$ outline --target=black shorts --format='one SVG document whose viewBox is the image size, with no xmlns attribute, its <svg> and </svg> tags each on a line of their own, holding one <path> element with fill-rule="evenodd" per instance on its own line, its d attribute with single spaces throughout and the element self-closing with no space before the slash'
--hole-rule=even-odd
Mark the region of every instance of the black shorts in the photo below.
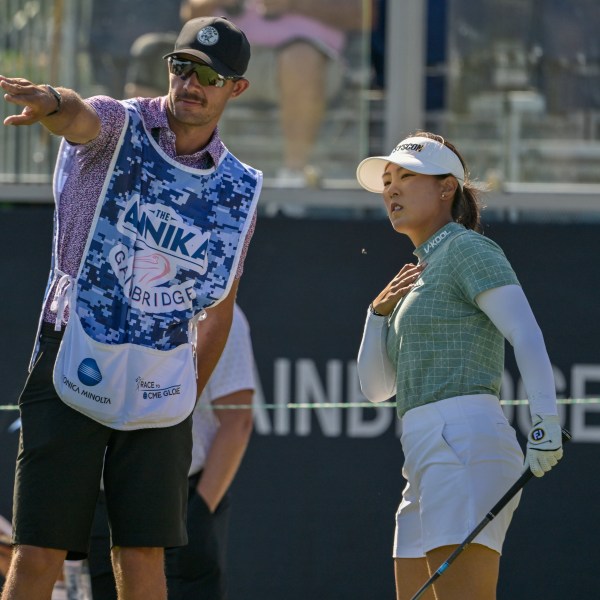
<svg viewBox="0 0 600 600">
<path fill-rule="evenodd" d="M 228 533 L 230 502 L 228 492 L 212 514 L 196 490 L 200 473 L 189 477 L 188 508 L 188 517 L 187 526 L 189 542 L 186 546 L 168 549 L 165 554 L 165 567 L 169 598 L 179 599 L 190 598 L 197 600 L 223 600 L 227 599 L 226 566 L 227 538 Z M 111 559 L 110 545 L 111 546 L 104 496 L 101 492 L 97 505 L 91 539 L 89 562 L 93 598 L 105 600 L 118 600 Z"/>
<path fill-rule="evenodd" d="M 118 431 L 98 423 L 64 404 L 57 395 L 52 382 L 52 373 L 60 341 L 55 335 L 42 334 L 38 358 L 19 399 L 22 424 L 16 470 L 13 515 L 13 543 L 68 550 L 68 558 L 82 558 L 88 554 L 90 532 L 101 480 L 103 476 L 113 545 L 131 547 L 172 547 L 187 544 L 186 521 L 188 478 L 192 447 L 191 416 L 173 427 Z"/>
</svg>

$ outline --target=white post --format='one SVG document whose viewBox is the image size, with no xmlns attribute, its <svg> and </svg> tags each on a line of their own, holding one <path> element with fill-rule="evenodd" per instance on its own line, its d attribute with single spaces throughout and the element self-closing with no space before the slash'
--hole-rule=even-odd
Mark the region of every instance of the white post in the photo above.
<svg viewBox="0 0 600 600">
<path fill-rule="evenodd" d="M 426 0 L 389 0 L 387 4 L 386 27 L 386 61 L 385 72 L 386 98 L 385 111 L 386 127 L 384 152 L 390 152 L 402 137 L 415 130 L 424 126 L 424 108 L 426 28 Z"/>
</svg>

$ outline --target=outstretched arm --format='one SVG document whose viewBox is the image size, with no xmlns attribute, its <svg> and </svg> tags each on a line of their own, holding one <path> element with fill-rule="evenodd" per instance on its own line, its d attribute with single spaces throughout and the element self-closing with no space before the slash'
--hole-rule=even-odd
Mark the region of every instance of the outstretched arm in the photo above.
<svg viewBox="0 0 600 600">
<path fill-rule="evenodd" d="M 57 89 L 60 98 L 55 95 L 47 84 L 35 84 L 23 78 L 10 78 L 0 75 L 0 88 L 5 92 L 4 99 L 10 103 L 22 107 L 21 113 L 9 116 L 4 121 L 4 125 L 10 125 L 19 126 L 40 123 L 53 134 L 63 137 L 73 143 L 82 144 L 91 141 L 99 134 L 101 125 L 100 120 L 93 108 L 88 104 L 73 90 L 62 88 Z"/>
</svg>

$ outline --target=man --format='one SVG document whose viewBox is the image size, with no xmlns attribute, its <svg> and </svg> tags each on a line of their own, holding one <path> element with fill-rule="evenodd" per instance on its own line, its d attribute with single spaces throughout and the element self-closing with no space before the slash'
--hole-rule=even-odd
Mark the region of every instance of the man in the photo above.
<svg viewBox="0 0 600 600">
<path fill-rule="evenodd" d="M 239 468 L 252 431 L 252 411 L 248 408 L 252 403 L 255 386 L 254 358 L 248 322 L 240 307 L 236 303 L 230 332 L 223 352 L 201 396 L 193 414 L 193 455 L 189 478 L 187 530 L 189 541 L 185 547 L 171 548 L 166 551 L 166 569 L 169 600 L 223 600 L 227 599 L 226 556 L 230 503 L 228 490 Z M 116 592 L 110 558 L 110 542 L 104 498 L 101 494 L 94 521 L 89 560 L 93 597 L 99 600 L 115 600 Z"/>
<path fill-rule="evenodd" d="M 16 473 L 13 524 L 14 554 L 1 600 L 47 599 L 65 558 L 85 557 L 102 470 L 113 541 L 112 558 L 120 600 L 165 600 L 164 548 L 186 545 L 185 515 L 191 447 L 191 416 L 198 390 L 202 390 L 218 360 L 227 339 L 247 245 L 252 232 L 262 174 L 237 160 L 220 141 L 216 126 L 229 100 L 242 94 L 250 84 L 244 77 L 251 52 L 244 33 L 224 18 L 195 19 L 185 24 L 168 59 L 170 87 L 168 97 L 121 102 L 104 96 L 83 100 L 73 91 L 0 75 L 0 85 L 8 102 L 24 107 L 21 113 L 5 118 L 4 125 L 30 125 L 37 122 L 64 139 L 53 186 L 57 203 L 53 265 L 30 375 L 19 400 L 22 426 Z M 205 320 L 196 333 L 196 323 L 205 316 Z"/>
</svg>

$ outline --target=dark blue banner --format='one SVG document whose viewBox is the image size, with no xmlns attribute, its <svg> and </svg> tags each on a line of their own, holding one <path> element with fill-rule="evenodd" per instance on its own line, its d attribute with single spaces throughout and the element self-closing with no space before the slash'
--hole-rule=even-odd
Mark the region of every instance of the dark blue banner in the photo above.
<svg viewBox="0 0 600 600">
<path fill-rule="evenodd" d="M 355 361 L 368 303 L 405 263 L 413 260 L 411 244 L 382 220 L 362 221 L 259 219 L 240 288 L 239 301 L 250 322 L 260 380 L 255 413 L 255 431 L 233 490 L 233 511 L 229 545 L 232 600 L 301 599 L 312 598 L 358 600 L 395 597 L 391 554 L 395 512 L 403 485 L 398 423 L 392 408 L 341 408 L 289 409 L 287 403 L 364 403 L 358 384 Z M 594 475 L 600 449 L 600 404 L 571 404 L 560 406 L 564 424 L 574 433 L 559 469 L 528 483 L 505 544 L 498 598 L 509 600 L 534 597 L 553 600 L 588 596 L 597 585 L 596 564 L 600 558 L 596 542 L 594 509 L 600 496 L 600 481 Z M 600 252 L 600 225 L 591 224 L 525 224 L 491 223 L 485 233 L 501 245 L 515 269 L 543 331 L 554 369 L 559 398 L 600 397 L 600 311 L 596 262 Z M 20 207 L 3 213 L 1 271 L 3 290 L 1 375 L 4 386 L 4 403 L 14 402 L 23 383 L 49 263 L 51 212 L 48 207 Z M 0 514 L 10 515 L 13 460 L 16 452 L 16 412 L 0 412 Z M 507 400 L 526 397 L 509 347 L 502 396 Z M 528 408 L 509 405 L 504 409 L 522 437 L 529 427 Z"/>
</svg>

